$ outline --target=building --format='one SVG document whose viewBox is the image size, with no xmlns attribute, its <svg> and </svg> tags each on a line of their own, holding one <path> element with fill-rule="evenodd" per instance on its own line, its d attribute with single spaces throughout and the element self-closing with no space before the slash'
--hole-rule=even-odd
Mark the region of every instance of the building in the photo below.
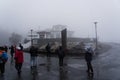
<svg viewBox="0 0 120 80">
<path fill-rule="evenodd" d="M 38 37 L 43 39 L 44 38 L 51 38 L 51 33 L 47 31 L 40 31 L 36 33 L 40 36 Z"/>
<path fill-rule="evenodd" d="M 61 31 L 67 27 L 64 25 L 54 25 L 51 29 L 42 31 L 37 31 L 37 33 L 39 36 L 39 38 L 45 38 L 43 39 L 48 38 L 61 38 Z M 70 38 L 72 38 L 74 33 L 73 31 L 69 31 L 68 29 L 67 33 L 67 37 Z"/>
</svg>

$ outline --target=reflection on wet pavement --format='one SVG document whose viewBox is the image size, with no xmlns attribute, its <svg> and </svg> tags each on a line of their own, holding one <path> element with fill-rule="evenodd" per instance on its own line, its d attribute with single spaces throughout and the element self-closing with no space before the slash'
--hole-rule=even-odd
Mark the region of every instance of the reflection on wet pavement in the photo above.
<svg viewBox="0 0 120 80">
<path fill-rule="evenodd" d="M 48 72 L 50 71 L 51 67 L 51 58 L 49 57 L 47 57 L 46 67 Z"/>
<path fill-rule="evenodd" d="M 59 69 L 59 80 L 68 80 L 68 72 L 65 68 L 65 66 L 61 67 Z"/>
<path fill-rule="evenodd" d="M 120 75 L 119 77 L 120 69 L 120 62 L 119 64 L 120 58 L 119 59 L 120 55 L 119 53 L 120 51 L 120 46 L 113 45 L 113 48 L 109 51 L 105 53 L 102 54 L 94 60 L 93 61 L 94 75 L 90 74 L 89 75 L 86 71 L 86 61 L 85 63 L 84 59 L 78 58 L 73 58 L 69 57 L 64 61 L 64 65 L 63 67 L 59 67 L 59 61 L 58 57 L 44 57 L 40 56 L 38 59 L 38 64 L 36 69 L 34 71 L 33 69 L 33 74 L 30 68 L 30 55 L 28 53 L 24 53 L 24 57 L 25 59 L 22 70 L 21 76 L 18 76 L 17 72 L 14 65 L 14 60 L 12 64 L 11 63 L 11 59 L 9 58 L 8 62 L 6 64 L 6 70 L 4 76 L 0 76 L 0 80 L 120 80 Z M 8 53 L 9 57 L 11 56 Z"/>
</svg>

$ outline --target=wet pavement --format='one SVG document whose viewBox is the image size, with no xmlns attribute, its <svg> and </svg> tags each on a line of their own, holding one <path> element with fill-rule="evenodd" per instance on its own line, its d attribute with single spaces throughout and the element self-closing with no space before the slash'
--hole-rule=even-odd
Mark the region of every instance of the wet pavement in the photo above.
<svg viewBox="0 0 120 80">
<path fill-rule="evenodd" d="M 31 72 L 30 65 L 30 55 L 28 53 L 24 53 L 24 64 L 23 64 L 21 76 L 18 75 L 16 69 L 15 71 L 14 62 L 12 64 L 10 60 L 10 56 L 9 54 L 9 59 L 6 65 L 6 71 L 3 77 L 1 76 L 0 75 L 0 80 L 120 80 L 120 75 L 119 77 L 120 69 L 120 45 L 118 45 L 111 43 L 113 44 L 109 44 L 113 47 L 108 51 L 106 52 L 101 54 L 94 59 L 92 63 L 93 63 L 94 73 L 94 75 L 88 75 L 86 71 L 86 64 L 83 58 L 77 57 L 67 57 L 65 58 L 64 67 L 60 68 L 58 62 L 58 58 L 56 57 L 52 57 L 48 58 L 44 56 L 42 56 L 38 57 L 38 63 L 37 67 L 34 71 L 34 73 Z"/>
</svg>

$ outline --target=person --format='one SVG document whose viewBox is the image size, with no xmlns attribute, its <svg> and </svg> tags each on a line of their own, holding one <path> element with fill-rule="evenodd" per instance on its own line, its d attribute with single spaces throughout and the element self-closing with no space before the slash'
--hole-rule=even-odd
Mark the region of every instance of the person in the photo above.
<svg viewBox="0 0 120 80">
<path fill-rule="evenodd" d="M 64 51 L 63 50 L 61 45 L 60 48 L 59 46 L 57 53 L 58 51 L 59 62 L 59 66 L 63 66 L 63 62 L 65 55 Z"/>
<path fill-rule="evenodd" d="M 91 48 L 87 48 L 85 54 L 85 58 L 87 65 L 87 72 L 89 73 L 93 73 L 93 68 L 91 62 L 92 62 L 92 58 L 93 52 Z"/>
<path fill-rule="evenodd" d="M 5 44 L 4 48 L 7 53 L 8 49 L 8 48 Z"/>
<path fill-rule="evenodd" d="M 0 48 L 0 71 L 1 75 L 4 75 L 5 69 L 5 63 L 7 62 L 8 58 L 7 54 L 5 50 L 5 48 L 1 47 Z"/>
<path fill-rule="evenodd" d="M 15 50 L 13 45 L 11 45 L 10 49 L 11 59 L 13 59 L 13 57 Z"/>
<path fill-rule="evenodd" d="M 15 67 L 19 75 L 21 72 L 22 65 L 24 61 L 23 52 L 20 47 L 16 47 L 15 55 L 14 60 L 15 58 Z"/>
<path fill-rule="evenodd" d="M 35 46 L 31 46 L 30 50 L 31 62 L 30 60 L 31 64 L 31 70 L 33 67 L 37 67 L 37 60 L 38 50 Z"/>
<path fill-rule="evenodd" d="M 23 47 L 21 43 L 19 43 L 19 47 L 20 47 L 22 51 L 23 49 Z"/>
<path fill-rule="evenodd" d="M 46 47 L 47 55 L 47 57 L 50 57 L 51 51 L 50 50 L 51 48 L 49 42 Z"/>
</svg>

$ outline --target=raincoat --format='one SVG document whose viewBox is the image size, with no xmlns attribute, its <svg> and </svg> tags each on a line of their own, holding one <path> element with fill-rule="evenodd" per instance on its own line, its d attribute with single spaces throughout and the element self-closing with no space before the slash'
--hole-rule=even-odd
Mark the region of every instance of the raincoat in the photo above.
<svg viewBox="0 0 120 80">
<path fill-rule="evenodd" d="M 24 59 L 23 61 L 23 51 L 21 50 L 17 50 L 16 48 L 15 57 L 14 58 L 16 63 L 23 63 Z"/>
</svg>

